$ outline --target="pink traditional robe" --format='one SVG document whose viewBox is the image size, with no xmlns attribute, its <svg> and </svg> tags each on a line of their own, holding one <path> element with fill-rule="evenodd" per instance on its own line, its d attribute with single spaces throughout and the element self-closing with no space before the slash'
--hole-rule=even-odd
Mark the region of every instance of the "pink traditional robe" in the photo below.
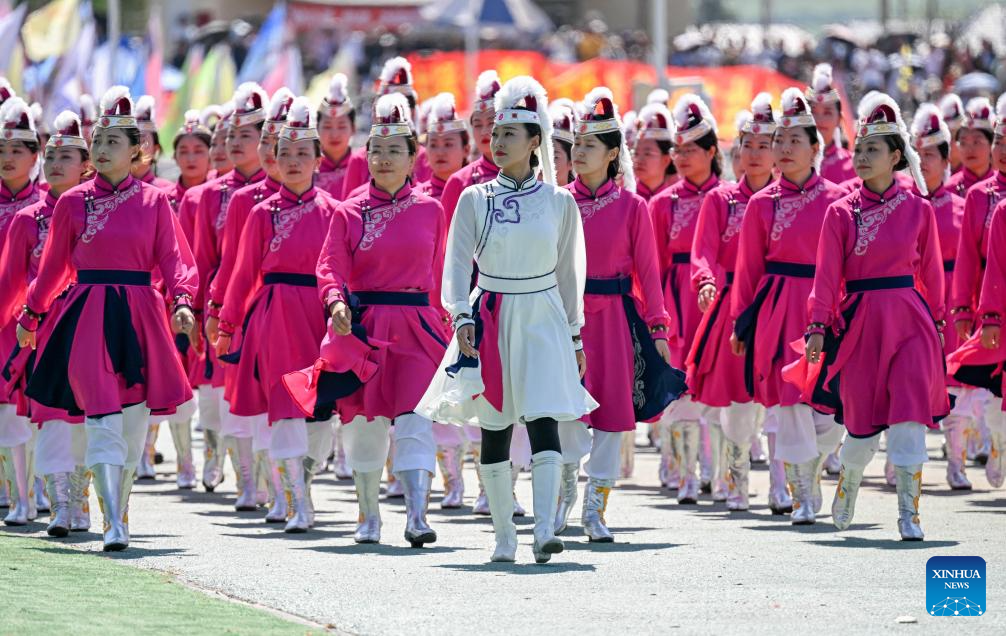
<svg viewBox="0 0 1006 636">
<path fill-rule="evenodd" d="M 1006 196 L 1006 175 L 997 171 L 993 176 L 969 189 L 965 198 L 964 211 L 951 292 L 951 319 L 956 320 L 971 320 L 975 317 L 973 313 L 981 293 L 981 284 L 988 256 L 988 232 L 996 205 Z"/>
<path fill-rule="evenodd" d="M 836 185 L 857 177 L 853 166 L 852 153 L 848 150 L 835 143 L 831 143 L 826 146 L 824 151 L 820 169 L 821 177 L 830 181 Z"/>
<path fill-rule="evenodd" d="M 962 165 L 958 171 L 952 174 L 950 178 L 946 181 L 945 187 L 956 194 L 960 197 L 964 198 L 973 186 L 986 180 L 994 176 L 994 171 L 991 167 L 984 175 L 979 176 L 969 170 Z"/>
<path fill-rule="evenodd" d="M 323 155 L 321 164 L 315 178 L 315 187 L 325 191 L 336 200 L 341 200 L 343 196 L 344 181 L 352 152 L 348 149 L 344 156 L 337 161 L 333 161 L 327 155 Z"/>
<path fill-rule="evenodd" d="M 351 152 L 347 165 L 342 192 L 340 199 L 345 200 L 350 198 L 353 191 L 369 182 L 371 177 L 368 164 L 366 147 L 361 147 Z M 428 180 L 432 174 L 425 148 L 420 145 L 417 151 L 412 177 L 413 183 L 420 183 Z"/>
<path fill-rule="evenodd" d="M 495 178 L 500 170 L 492 160 L 484 156 L 480 156 L 479 158 L 463 167 L 447 180 L 440 198 L 445 214 L 446 227 L 449 228 L 459 199 L 463 191 L 470 186 L 485 183 Z"/>
</svg>

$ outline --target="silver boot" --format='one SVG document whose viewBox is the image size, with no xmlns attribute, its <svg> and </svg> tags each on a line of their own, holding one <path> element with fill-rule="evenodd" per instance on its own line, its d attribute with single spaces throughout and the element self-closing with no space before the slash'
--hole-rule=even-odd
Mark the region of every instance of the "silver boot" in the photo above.
<svg viewBox="0 0 1006 636">
<path fill-rule="evenodd" d="M 813 507 L 815 514 L 819 514 L 823 506 L 822 479 L 823 470 L 828 458 L 828 454 L 820 454 L 814 462 L 813 470 L 812 491 L 812 497 Z"/>
<path fill-rule="evenodd" d="M 564 544 L 554 533 L 556 506 L 559 491 L 561 472 L 561 454 L 556 451 L 543 451 L 532 455 L 532 481 L 534 520 L 534 536 L 533 551 L 536 563 L 542 564 L 548 562 L 553 554 L 561 553 L 564 549 Z"/>
<path fill-rule="evenodd" d="M 403 471 L 397 474 L 398 478 L 402 484 L 405 492 L 406 514 L 407 518 L 404 536 L 413 548 L 419 548 L 428 543 L 435 543 L 437 539 L 435 531 L 428 525 L 426 517 L 432 483 L 432 473 L 422 469 Z"/>
<path fill-rule="evenodd" d="M 6 472 L 3 453 L 0 451 L 0 508 L 9 508 L 10 504 L 10 495 L 6 478 Z"/>
<path fill-rule="evenodd" d="M 697 422 L 672 422 L 671 429 L 671 436 L 673 452 L 678 466 L 678 486 L 677 503 L 682 504 L 697 504 L 700 488 L 700 480 L 696 472 L 701 440 L 701 432 Z"/>
<path fill-rule="evenodd" d="M 986 477 L 990 485 L 996 488 L 1002 487 L 1006 478 L 1006 434 L 1000 431 L 990 432 L 989 436 L 990 444 L 988 454 L 988 458 L 985 465 Z"/>
<path fill-rule="evenodd" d="M 257 486 L 254 467 L 255 460 L 252 438 L 232 438 L 232 461 L 237 473 L 237 480 L 238 496 L 234 505 L 235 511 L 255 511 L 257 507 Z"/>
<path fill-rule="evenodd" d="M 297 457 L 280 460 L 280 470 L 286 495 L 292 503 L 292 510 L 284 529 L 285 533 L 304 533 L 309 529 L 310 523 L 303 462 L 303 457 Z"/>
<path fill-rule="evenodd" d="M 109 464 L 97 464 L 92 467 L 95 488 L 104 520 L 103 527 L 103 535 L 104 551 L 120 551 L 127 548 L 129 543 L 128 534 L 121 512 L 121 494 L 123 479 L 123 467 Z"/>
<path fill-rule="evenodd" d="M 346 480 L 351 479 L 353 475 L 352 470 L 348 467 L 343 440 L 342 426 L 337 426 L 334 433 L 335 441 L 333 468 L 335 476 L 338 480 Z"/>
<path fill-rule="evenodd" d="M 635 430 L 623 432 L 620 447 L 621 465 L 620 476 L 625 479 L 632 477 L 634 471 L 635 447 Z"/>
<path fill-rule="evenodd" d="M 555 534 L 558 535 L 563 533 L 567 529 L 568 519 L 577 498 L 577 484 L 579 473 L 579 463 L 563 463 L 560 484 L 560 488 L 555 523 Z"/>
<path fill-rule="evenodd" d="M 526 516 L 526 510 L 519 502 L 516 495 L 516 484 L 522 471 L 521 467 L 513 466 L 512 471 L 512 478 L 511 482 L 514 493 L 513 494 L 514 505 L 513 514 L 514 517 L 522 517 Z"/>
<path fill-rule="evenodd" d="M 222 482 L 224 478 L 224 459 L 226 452 L 223 442 L 223 437 L 217 430 L 203 429 L 204 445 L 204 462 L 202 478 L 203 486 L 207 492 L 213 492 Z"/>
<path fill-rule="evenodd" d="M 749 509 L 749 480 L 751 456 L 750 442 L 736 444 L 729 440 L 725 440 L 726 452 L 726 463 L 729 474 L 728 496 L 726 502 L 728 510 L 735 511 L 744 511 Z"/>
<path fill-rule="evenodd" d="M 604 515 L 611 490 L 615 484 L 615 480 L 602 480 L 589 478 L 585 490 L 581 521 L 584 532 L 587 536 L 589 542 L 606 543 L 613 543 L 613 536 L 607 527 Z"/>
<path fill-rule="evenodd" d="M 762 444 L 762 440 L 760 432 L 756 431 L 752 436 L 750 441 L 751 445 L 750 458 L 751 464 L 764 464 L 768 462 L 768 457 Z"/>
<path fill-rule="evenodd" d="M 841 462 L 837 451 L 827 455 L 823 466 L 825 473 L 831 476 L 838 475 L 841 470 Z"/>
<path fill-rule="evenodd" d="M 191 423 L 187 420 L 178 422 L 172 421 L 168 423 L 176 451 L 176 460 L 177 468 L 176 483 L 178 488 L 188 490 L 194 489 L 197 483 L 193 459 Z"/>
<path fill-rule="evenodd" d="M 389 444 L 389 452 L 385 467 L 387 475 L 387 484 L 385 493 L 385 497 L 389 499 L 394 498 L 400 498 L 404 497 L 404 489 L 402 484 L 398 482 L 396 477 L 392 471 L 393 462 L 392 458 L 395 457 L 395 440 L 392 434 Z"/>
<path fill-rule="evenodd" d="M 706 494 L 711 494 L 713 490 L 712 484 L 714 473 L 714 467 L 711 449 L 710 430 L 711 426 L 708 421 L 703 419 L 698 422 L 699 438 L 698 457 L 700 492 Z M 725 498 L 725 490 L 723 495 Z"/>
<path fill-rule="evenodd" d="M 787 486 L 787 480 L 785 468 L 785 463 L 780 460 L 771 460 L 769 464 L 769 474 L 770 482 L 768 500 L 769 498 L 769 507 L 773 515 L 780 515 L 792 513 L 793 501 Z"/>
<path fill-rule="evenodd" d="M 832 520 L 837 530 L 845 530 L 851 525 L 855 511 L 855 505 L 858 493 L 864 474 L 864 470 L 842 465 L 831 510 Z"/>
<path fill-rule="evenodd" d="M 33 485 L 32 489 L 36 508 L 36 513 L 50 512 L 50 500 L 48 496 L 45 482 L 42 477 L 36 475 L 33 481 Z M 31 453 L 29 461 L 34 462 L 33 453 Z"/>
<path fill-rule="evenodd" d="M 282 523 L 286 521 L 290 504 L 284 484 L 282 474 L 278 464 L 267 458 L 269 469 L 269 480 L 268 485 L 272 502 L 272 504 L 267 513 L 265 519 L 266 523 Z"/>
<path fill-rule="evenodd" d="M 464 451 L 463 444 L 455 447 L 439 449 L 437 453 L 437 458 L 443 478 L 444 488 L 444 494 L 440 504 L 441 509 L 457 509 L 462 507 L 464 495 L 464 483 L 462 471 L 462 466 Z"/>
<path fill-rule="evenodd" d="M 676 460 L 672 438 L 671 424 L 663 419 L 657 422 L 657 430 L 659 443 L 660 461 L 658 472 L 658 478 L 663 487 L 673 491 L 677 491 L 679 483 L 678 464 Z"/>
<path fill-rule="evenodd" d="M 814 470 L 818 465 L 817 458 L 801 464 L 786 463 L 785 466 L 787 479 L 793 501 L 793 506 L 791 514 L 791 525 L 810 525 L 815 523 L 815 513 L 813 505 L 813 492 Z"/>
<path fill-rule="evenodd" d="M 964 431 L 965 431 L 966 422 L 956 417 L 948 417 L 943 424 L 946 445 L 947 461 L 947 482 L 952 490 L 972 490 L 973 486 L 966 476 L 965 468 L 966 456 Z"/>
<path fill-rule="evenodd" d="M 488 499 L 485 491 L 485 487 L 482 479 L 480 458 L 481 454 L 481 442 L 472 442 L 470 449 L 471 451 L 474 468 L 478 479 L 479 487 L 479 492 L 472 510 L 473 514 L 478 515 L 490 515 L 490 511 Z"/>
<path fill-rule="evenodd" d="M 144 443 L 144 447 L 137 470 L 136 478 L 140 480 L 151 480 L 156 479 L 155 458 L 156 451 L 155 446 L 159 431 L 159 424 L 148 424 L 146 438 Z"/>
<path fill-rule="evenodd" d="M 11 505 L 8 513 L 3 520 L 6 526 L 25 526 L 33 517 L 31 513 L 35 503 L 29 486 L 29 467 L 26 443 L 18 446 L 0 449 L 4 459 L 3 465 L 6 473 L 5 478 L 10 493 Z"/>
<path fill-rule="evenodd" d="M 358 501 L 359 511 L 358 524 L 354 536 L 354 542 L 364 544 L 379 543 L 381 536 L 381 520 L 379 508 L 379 498 L 382 469 L 369 472 L 354 471 L 353 476 Z"/>
<path fill-rule="evenodd" d="M 492 518 L 496 544 L 491 560 L 493 562 L 514 562 L 516 557 L 517 543 L 516 527 L 513 522 L 513 497 L 511 465 L 510 461 L 487 465 L 481 465 L 480 470 Z"/>
<path fill-rule="evenodd" d="M 136 468 L 123 467 L 121 475 L 121 484 L 119 496 L 119 517 L 121 520 L 125 538 L 127 545 L 130 537 L 129 502 L 131 491 L 135 481 L 137 472 Z"/>
<path fill-rule="evenodd" d="M 922 541 L 924 537 L 919 518 L 919 501 L 921 494 L 922 464 L 917 464 L 910 466 L 896 466 L 895 470 L 899 517 L 898 522 L 899 531 L 903 541 Z"/>
<path fill-rule="evenodd" d="M 728 462 L 726 456 L 726 441 L 721 428 L 718 424 L 710 423 L 708 427 L 710 446 L 710 458 L 709 462 L 711 485 L 711 494 L 714 502 L 724 502 L 728 500 L 730 489 L 728 482 Z"/>
<path fill-rule="evenodd" d="M 70 473 L 55 473 L 45 476 L 45 482 L 48 498 L 51 504 L 50 517 L 50 522 L 47 527 L 47 535 L 55 537 L 65 537 L 69 534 L 71 525 L 70 502 Z"/>
<path fill-rule="evenodd" d="M 71 531 L 75 532 L 88 531 L 91 525 L 89 502 L 89 487 L 91 480 L 91 472 L 84 465 L 77 465 L 73 473 L 70 473 L 70 491 Z"/>
</svg>

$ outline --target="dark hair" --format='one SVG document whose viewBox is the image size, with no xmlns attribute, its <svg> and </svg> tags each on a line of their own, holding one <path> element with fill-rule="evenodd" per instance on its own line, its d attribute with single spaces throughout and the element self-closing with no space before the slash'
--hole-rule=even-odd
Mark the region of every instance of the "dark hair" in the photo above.
<svg viewBox="0 0 1006 636">
<path fill-rule="evenodd" d="M 544 141 L 541 128 L 538 124 L 524 123 L 523 125 L 528 134 L 529 138 L 535 136 L 539 136 L 540 140 Z M 539 164 L 538 156 L 532 151 L 530 158 L 530 167 L 533 171 L 538 168 Z"/>
<path fill-rule="evenodd" d="M 212 148 L 212 135 L 204 132 L 191 132 L 187 133 L 176 135 L 173 141 L 173 150 L 176 151 L 181 139 L 187 136 L 192 136 L 203 142 L 208 148 Z M 155 142 L 156 144 L 156 137 Z"/>
<path fill-rule="evenodd" d="M 412 135 L 405 137 L 406 143 L 407 143 L 408 151 L 410 156 L 415 156 L 418 151 L 418 138 L 414 132 Z M 366 145 L 366 149 L 369 153 L 370 147 L 370 139 L 368 138 Z"/>
<path fill-rule="evenodd" d="M 909 163 L 907 157 L 905 145 L 903 140 L 900 135 L 883 135 L 883 138 L 889 150 L 892 152 L 896 150 L 900 151 L 900 158 L 898 164 L 894 166 L 894 170 L 902 170 L 909 167 Z"/>
<path fill-rule="evenodd" d="M 314 139 L 313 145 L 315 152 L 315 158 L 319 158 L 322 156 L 322 152 L 321 143 L 319 139 Z M 277 140 L 277 143 L 273 145 L 273 153 L 274 157 L 278 157 L 278 149 L 280 140 Z"/>
<path fill-rule="evenodd" d="M 949 143 L 945 142 L 941 142 L 937 147 L 939 151 L 941 158 L 945 160 L 949 159 Z"/>
<path fill-rule="evenodd" d="M 712 159 L 711 166 L 711 170 L 717 177 L 722 174 L 721 155 L 718 145 L 718 139 L 715 132 L 711 130 L 695 141 L 696 145 L 705 150 L 715 148 L 716 151 Z"/>
<path fill-rule="evenodd" d="M 607 170 L 607 177 L 612 180 L 616 179 L 620 171 L 620 164 L 619 160 L 621 151 L 622 137 L 621 131 L 617 130 L 612 131 L 596 135 L 599 141 L 608 149 L 618 149 L 619 153 L 616 158 L 608 163 Z"/>
<path fill-rule="evenodd" d="M 355 133 L 356 128 L 356 124 L 355 120 L 356 116 L 356 110 L 353 106 L 344 116 L 348 117 L 351 126 Z M 323 117 L 327 117 L 320 108 L 316 113 L 316 118 L 320 129 L 320 123 Z"/>
<path fill-rule="evenodd" d="M 126 136 L 128 141 L 131 146 L 140 146 L 142 137 L 141 132 L 138 127 L 133 126 L 131 127 L 120 127 Z M 131 161 L 134 162 L 138 161 L 142 159 L 142 150 L 138 149 L 136 154 L 133 157 Z"/>
<path fill-rule="evenodd" d="M 28 141 L 22 140 L 23 145 L 28 149 L 30 153 L 35 154 L 39 153 L 40 145 L 40 141 Z"/>
<path fill-rule="evenodd" d="M 964 127 L 960 127 L 954 135 L 954 141 L 959 141 L 961 133 L 965 130 L 977 130 L 985 136 L 988 141 L 990 145 L 994 143 L 994 136 L 992 132 L 984 129 L 969 129 Z"/>
<path fill-rule="evenodd" d="M 655 142 L 662 154 L 669 155 L 672 147 L 671 141 L 667 140 L 656 140 Z M 665 171 L 665 176 L 677 175 L 677 170 L 672 160 L 668 165 Z"/>
</svg>

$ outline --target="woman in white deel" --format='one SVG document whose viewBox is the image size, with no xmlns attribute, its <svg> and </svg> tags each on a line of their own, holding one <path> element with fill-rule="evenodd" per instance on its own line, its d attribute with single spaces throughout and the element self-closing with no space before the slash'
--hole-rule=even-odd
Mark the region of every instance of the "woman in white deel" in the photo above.
<svg viewBox="0 0 1006 636">
<path fill-rule="evenodd" d="M 467 188 L 459 199 L 448 236 L 442 293 L 443 306 L 452 315 L 456 336 L 416 412 L 436 421 L 461 425 L 476 419 L 483 430 L 481 472 L 491 512 L 497 544 L 491 561 L 514 561 L 517 547 L 509 450 L 514 421 L 526 424 L 532 449 L 532 478 L 535 525 L 533 551 L 538 564 L 564 549 L 553 530 L 562 464 L 557 422 L 577 420 L 598 406 L 579 382 L 587 366 L 579 335 L 582 324 L 586 261 L 583 230 L 577 203 L 569 192 L 555 185 L 550 121 L 545 91 L 534 79 L 524 76 L 511 79 L 496 95 L 496 115 L 492 138 L 493 161 L 502 169 L 494 180 Z M 478 284 L 470 294 L 473 258 L 478 269 Z M 542 181 L 535 174 L 540 166 Z"/>
</svg>

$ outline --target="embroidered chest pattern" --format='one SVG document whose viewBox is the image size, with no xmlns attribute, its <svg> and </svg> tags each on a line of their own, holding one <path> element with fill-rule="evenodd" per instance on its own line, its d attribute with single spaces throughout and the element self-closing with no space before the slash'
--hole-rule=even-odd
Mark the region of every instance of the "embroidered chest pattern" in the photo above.
<svg viewBox="0 0 1006 636">
<path fill-rule="evenodd" d="M 288 238 L 296 224 L 306 215 L 314 211 L 317 207 L 315 201 L 312 200 L 305 203 L 286 209 L 282 209 L 277 206 L 273 206 L 271 210 L 272 214 L 273 236 L 270 242 L 269 248 L 270 252 L 277 252 L 284 240 Z"/>
<path fill-rule="evenodd" d="M 37 188 L 32 194 L 23 199 L 13 201 L 6 203 L 0 203 L 0 228 L 6 227 L 13 217 L 15 213 L 22 209 L 38 202 L 40 198 Z"/>
<path fill-rule="evenodd" d="M 342 179 L 346 172 L 346 167 L 340 167 L 330 171 L 324 171 L 316 173 L 316 183 L 318 187 L 327 191 L 338 181 Z"/>
<path fill-rule="evenodd" d="M 397 216 L 417 202 L 416 195 L 410 195 L 407 199 L 400 201 L 395 201 L 387 205 L 375 208 L 371 207 L 365 202 L 361 211 L 361 216 L 363 220 L 363 234 L 358 249 L 366 251 L 372 248 L 376 240 L 382 236 L 389 223 Z"/>
<path fill-rule="evenodd" d="M 987 189 L 987 207 L 984 225 L 987 231 L 991 226 L 993 216 L 993 212 L 998 203 L 1003 197 L 1004 191 L 991 185 Z"/>
<path fill-rule="evenodd" d="M 597 199 L 577 199 L 582 221 L 587 222 L 598 212 L 620 198 L 622 192 L 617 188 L 613 188 L 609 193 Z"/>
<path fill-rule="evenodd" d="M 90 243 L 94 238 L 105 226 L 111 213 L 115 211 L 121 204 L 140 192 L 139 182 L 135 182 L 125 190 L 99 200 L 91 194 L 85 195 L 85 227 L 80 239 L 84 243 Z"/>
<path fill-rule="evenodd" d="M 770 237 L 773 241 L 781 240 L 784 231 L 790 227 L 800 211 L 818 198 L 825 189 L 824 183 L 820 182 L 813 188 L 795 197 L 785 200 L 781 196 L 778 187 L 774 199 L 774 207 L 773 222 Z"/>
<path fill-rule="evenodd" d="M 512 223 L 517 224 L 521 222 L 521 203 L 520 199 L 533 195 L 540 190 L 541 185 L 537 184 L 533 188 L 526 190 L 508 194 L 496 194 L 491 186 L 488 189 L 488 202 L 492 215 L 493 221 L 497 223 Z M 496 206 L 498 202 L 502 205 L 502 210 Z"/>
<path fill-rule="evenodd" d="M 32 258 L 36 260 L 40 259 L 43 249 L 48 237 L 51 219 L 51 217 L 46 217 L 40 213 L 35 216 L 38 229 L 37 241 L 35 246 L 32 251 Z"/>
<path fill-rule="evenodd" d="M 893 199 L 864 212 L 860 208 L 860 203 L 857 201 L 853 208 L 853 213 L 856 223 L 856 241 L 853 252 L 858 256 L 865 255 L 870 245 L 876 238 L 880 228 L 894 210 L 902 203 L 907 200 L 908 195 L 902 191 L 897 194 Z"/>
<path fill-rule="evenodd" d="M 687 228 L 691 225 L 701 206 L 704 194 L 687 199 L 683 199 L 676 195 L 672 195 L 671 200 L 671 225 L 669 231 L 669 237 L 673 240 L 678 238 L 683 230 Z"/>
<path fill-rule="evenodd" d="M 725 229 L 721 237 L 722 242 L 727 243 L 731 241 L 741 230 L 742 222 L 747 202 L 738 200 L 735 196 L 731 195 L 728 201 L 728 209 Z"/>
<path fill-rule="evenodd" d="M 222 230 L 226 221 L 228 205 L 231 197 L 232 189 L 226 184 L 221 184 L 220 189 L 220 203 L 214 225 L 217 231 Z"/>
</svg>

